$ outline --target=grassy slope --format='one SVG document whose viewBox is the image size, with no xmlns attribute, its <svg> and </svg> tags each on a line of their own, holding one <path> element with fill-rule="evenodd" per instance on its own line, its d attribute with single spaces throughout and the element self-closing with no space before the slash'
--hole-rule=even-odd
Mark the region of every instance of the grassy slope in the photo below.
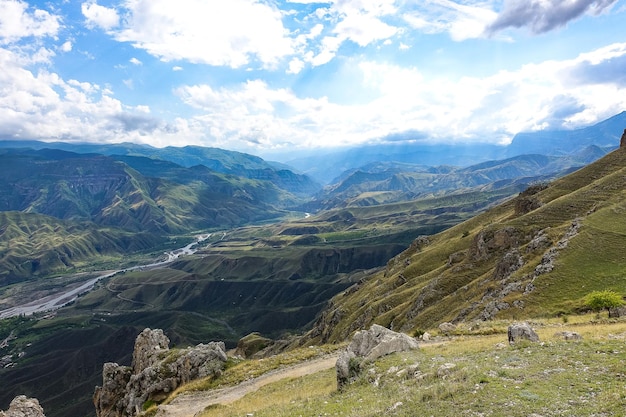
<svg viewBox="0 0 626 417">
<path fill-rule="evenodd" d="M 493 323 L 491 329 L 495 334 L 484 336 L 468 334 L 440 338 L 436 344 L 422 344 L 420 351 L 405 352 L 384 357 L 369 365 L 355 383 L 337 392 L 334 369 L 299 378 L 282 380 L 264 387 L 231 404 L 211 406 L 202 413 L 201 417 L 254 415 L 264 417 L 337 415 L 348 416 L 407 416 L 426 415 L 449 416 L 519 416 L 540 415 L 613 416 L 622 415 L 626 402 L 623 368 L 626 364 L 623 345 L 626 334 L 626 322 L 589 321 L 592 316 L 572 317 L 569 324 L 545 321 L 533 323 L 543 343 L 520 343 L 514 347 L 506 344 L 506 322 Z M 177 391 L 211 389 L 224 385 L 235 384 L 267 370 L 268 365 L 279 366 L 281 357 L 257 361 L 245 361 L 230 368 L 218 379 L 193 382 Z M 583 336 L 583 341 L 564 341 L 555 335 L 564 330 L 577 332 Z M 447 364 L 455 365 L 447 372 L 439 371 Z M 297 350 L 289 356 L 298 356 Z"/>
<path fill-rule="evenodd" d="M 623 274 L 626 264 L 623 246 L 626 218 L 623 214 L 626 183 L 626 151 L 622 149 L 614 152 L 595 163 L 552 183 L 548 188 L 531 197 L 519 197 L 423 241 L 417 242 L 389 263 L 386 270 L 371 277 L 364 283 L 336 296 L 307 339 L 326 342 L 346 339 L 356 329 L 369 327 L 373 322 L 406 331 L 430 327 L 442 322 L 479 319 L 491 302 L 506 303 L 508 308 L 496 312 L 494 316 L 508 318 L 542 316 L 573 312 L 582 307 L 582 299 L 589 291 L 609 288 L 626 293 L 626 278 Z M 567 247 L 559 249 L 551 272 L 535 276 L 534 271 L 547 251 L 557 247 L 576 219 L 581 224 L 577 235 L 568 240 Z M 519 255 L 524 265 L 510 274 L 498 275 L 496 270 L 503 267 L 505 255 L 512 252 Z M 521 198 L 535 198 L 542 206 L 523 215 L 515 209 Z M 549 238 L 547 246 L 534 247 L 528 244 L 542 232 Z"/>
</svg>

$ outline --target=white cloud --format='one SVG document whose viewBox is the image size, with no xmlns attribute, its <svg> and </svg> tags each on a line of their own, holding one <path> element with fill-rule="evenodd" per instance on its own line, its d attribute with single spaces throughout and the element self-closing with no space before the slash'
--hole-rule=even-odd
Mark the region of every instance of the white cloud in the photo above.
<svg viewBox="0 0 626 417">
<path fill-rule="evenodd" d="M 176 66 L 172 67 L 172 70 L 175 71 L 182 71 L 183 69 L 183 67 L 179 66 Z"/>
<path fill-rule="evenodd" d="M 57 74 L 41 69 L 34 73 L 26 67 L 32 63 L 32 57 L 25 57 L 9 49 L 0 48 L 0 109 L 0 136 L 5 138 L 26 139 L 93 141 L 111 142 L 128 141 L 141 143 L 168 144 L 180 137 L 179 127 L 189 134 L 189 138 L 193 141 L 195 132 L 189 132 L 185 123 L 177 120 L 168 125 L 151 116 L 149 107 L 145 106 L 127 107 L 113 97 L 111 91 L 96 84 L 74 80 L 65 81 Z"/>
<path fill-rule="evenodd" d="M 69 52 L 71 51 L 73 46 L 71 41 L 66 41 L 61 45 L 60 50 L 63 52 Z"/>
<path fill-rule="evenodd" d="M 428 0 L 430 1 L 416 3 L 413 10 L 404 13 L 403 18 L 413 28 L 429 34 L 448 32 L 451 38 L 456 41 L 485 37 L 485 28 L 497 18 L 497 13 L 492 10 L 490 5 L 481 1 L 476 1 L 462 4 L 451 0 Z"/>
<path fill-rule="evenodd" d="M 518 132 L 558 127 L 577 127 L 598 121 L 626 109 L 626 82 L 599 83 L 579 82 L 571 74 L 591 62 L 601 65 L 611 65 L 617 56 L 626 58 L 626 43 L 592 52 L 567 61 L 548 61 L 524 66 L 515 71 L 503 71 L 487 77 L 464 77 L 456 81 L 445 78 L 428 78 L 416 68 L 402 68 L 391 64 L 363 61 L 358 65 L 364 83 L 357 88 L 370 90 L 374 98 L 368 102 L 355 105 L 341 105 L 330 101 L 325 97 L 315 99 L 297 96 L 293 91 L 284 88 L 274 89 L 258 79 L 230 88 L 215 88 L 209 85 L 183 86 L 174 92 L 185 102 L 199 112 L 191 124 L 209 133 L 213 144 L 232 148 L 286 146 L 310 147 L 347 145 L 382 138 L 395 132 L 420 131 L 432 138 L 445 140 L 507 142 Z M 567 104 L 567 111 L 563 111 L 563 103 Z"/>
<path fill-rule="evenodd" d="M 129 62 L 134 65 L 139 66 L 143 65 L 142 61 L 134 57 L 130 59 Z"/>
<path fill-rule="evenodd" d="M 22 38 L 33 36 L 34 37 L 55 37 L 60 29 L 60 17 L 52 14 L 44 10 L 35 8 L 30 11 L 28 3 L 20 0 L 0 0 L 0 45 L 14 42 Z"/>
<path fill-rule="evenodd" d="M 305 64 L 303 61 L 297 58 L 293 58 L 290 62 L 289 65 L 287 72 L 289 74 L 296 74 L 300 73 L 303 68 L 304 68 Z"/>
<path fill-rule="evenodd" d="M 229 66 L 235 68 L 248 64 L 254 57 L 267 67 L 273 66 L 282 58 L 293 53 L 292 41 L 282 23 L 282 16 L 279 10 L 266 3 L 252 0 L 233 0 L 217 2 L 209 2 L 202 0 L 181 0 L 174 2 L 167 0 L 133 0 L 125 3 L 125 18 L 123 27 L 113 32 L 116 40 L 130 43 L 165 61 L 181 60 L 218 66 Z"/>
<path fill-rule="evenodd" d="M 116 10 L 114 9 L 98 5 L 95 1 L 82 3 L 81 8 L 82 13 L 86 19 L 87 27 L 98 27 L 107 30 L 113 29 L 119 25 L 119 16 Z"/>
<path fill-rule="evenodd" d="M 383 22 L 372 14 L 362 13 L 356 12 L 346 16 L 342 21 L 338 23 L 333 31 L 341 40 L 350 40 L 363 47 L 368 45 L 375 41 L 387 39 L 398 32 L 398 28 L 389 25 Z"/>
</svg>

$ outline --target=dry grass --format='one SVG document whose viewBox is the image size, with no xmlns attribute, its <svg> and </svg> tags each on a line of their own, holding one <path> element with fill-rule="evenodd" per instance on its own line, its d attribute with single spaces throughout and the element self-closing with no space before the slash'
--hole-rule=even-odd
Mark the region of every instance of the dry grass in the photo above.
<svg viewBox="0 0 626 417">
<path fill-rule="evenodd" d="M 624 344 L 626 337 L 626 321 L 596 320 L 595 315 L 571 316 L 566 324 L 553 319 L 532 322 L 543 342 L 534 344 L 524 342 L 509 347 L 505 334 L 452 336 L 438 343 L 424 345 L 419 351 L 401 353 L 382 358 L 365 370 L 361 379 L 341 392 L 337 392 L 334 369 L 304 377 L 283 380 L 266 386 L 231 404 L 210 406 L 202 413 L 202 417 L 229 417 L 251 415 L 256 417 L 329 416 L 405 416 L 426 415 L 449 416 L 528 416 L 534 413 L 543 416 L 573 415 L 578 416 L 618 416 L 626 408 L 626 356 Z M 554 335 L 562 330 L 575 331 L 583 336 L 583 341 L 563 341 Z M 450 363 L 455 365 L 443 375 L 439 369 Z M 496 328 L 503 327 L 503 323 L 493 323 Z"/>
</svg>

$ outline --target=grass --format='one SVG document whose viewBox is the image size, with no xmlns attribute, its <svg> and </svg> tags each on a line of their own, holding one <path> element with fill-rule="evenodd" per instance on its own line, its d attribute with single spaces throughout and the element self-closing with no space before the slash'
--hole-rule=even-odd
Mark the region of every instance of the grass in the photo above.
<svg viewBox="0 0 626 417">
<path fill-rule="evenodd" d="M 203 391 L 220 387 L 236 385 L 249 379 L 254 378 L 276 369 L 292 365 L 323 356 L 343 348 L 346 344 L 339 344 L 337 345 L 328 345 L 304 347 L 295 349 L 263 359 L 253 360 L 242 360 L 230 359 L 223 374 L 217 378 L 209 377 L 191 382 L 178 388 L 166 402 L 171 401 L 175 396 L 188 391 Z"/>
<path fill-rule="evenodd" d="M 553 416 L 621 416 L 626 406 L 626 349 L 624 343 L 626 336 L 626 322 L 591 323 L 591 316 L 571 317 L 571 323 L 564 325 L 553 320 L 537 323 L 541 343 L 520 343 L 514 346 L 506 345 L 506 335 L 472 336 L 457 336 L 443 344 L 424 346 L 421 350 L 396 354 L 382 358 L 366 369 L 358 381 L 338 393 L 334 369 L 295 379 L 286 379 L 266 386 L 231 404 L 209 406 L 200 417 L 225 417 L 251 415 L 256 417 L 327 416 L 432 416 L 528 416 L 532 415 Z M 562 328 L 578 332 L 584 336 L 582 341 L 563 341 L 553 335 Z M 495 328 L 505 323 L 495 323 Z"/>
</svg>

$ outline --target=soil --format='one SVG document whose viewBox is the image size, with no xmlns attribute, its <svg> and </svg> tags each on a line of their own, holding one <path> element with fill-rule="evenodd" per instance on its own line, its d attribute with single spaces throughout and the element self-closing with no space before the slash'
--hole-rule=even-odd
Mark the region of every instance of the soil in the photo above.
<svg viewBox="0 0 626 417">
<path fill-rule="evenodd" d="M 200 392 L 189 392 L 179 395 L 170 403 L 166 405 L 160 405 L 155 417 L 193 417 L 201 413 L 207 406 L 217 404 L 228 404 L 236 401 L 248 394 L 257 390 L 265 385 L 287 378 L 295 378 L 311 374 L 334 367 L 337 359 L 338 354 L 334 354 L 305 362 L 285 368 L 275 370 L 267 373 L 256 378 L 245 381 L 235 386 L 213 390 Z"/>
</svg>

